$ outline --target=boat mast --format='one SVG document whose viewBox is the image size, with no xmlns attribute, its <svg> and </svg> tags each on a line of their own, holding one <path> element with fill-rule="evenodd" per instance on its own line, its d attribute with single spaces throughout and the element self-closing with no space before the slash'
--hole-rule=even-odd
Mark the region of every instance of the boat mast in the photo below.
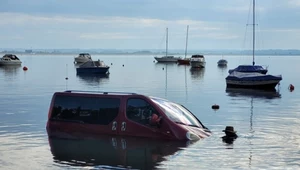
<svg viewBox="0 0 300 170">
<path fill-rule="evenodd" d="M 166 57 L 168 54 L 168 28 L 166 28 Z"/>
<path fill-rule="evenodd" d="M 255 55 L 255 0 L 253 0 L 253 60 L 252 64 L 255 65 L 255 57 L 254 59 Z"/>
<path fill-rule="evenodd" d="M 186 44 L 185 53 L 185 57 L 186 59 L 187 52 L 188 38 L 188 33 L 189 25 L 187 25 L 187 29 L 186 40 Z"/>
</svg>

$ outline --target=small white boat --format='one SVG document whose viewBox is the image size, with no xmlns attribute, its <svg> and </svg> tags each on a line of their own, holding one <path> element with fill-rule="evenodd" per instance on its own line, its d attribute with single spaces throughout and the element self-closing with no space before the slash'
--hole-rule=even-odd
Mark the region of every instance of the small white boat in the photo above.
<svg viewBox="0 0 300 170">
<path fill-rule="evenodd" d="M 158 62 L 176 62 L 180 59 L 182 58 L 180 57 L 168 56 L 164 56 L 162 57 L 154 57 L 157 61 Z"/>
<path fill-rule="evenodd" d="M 84 63 L 90 60 L 92 60 L 91 55 L 88 53 L 81 53 L 76 57 L 74 58 L 74 62 L 79 63 Z"/>
<path fill-rule="evenodd" d="M 227 62 L 228 64 L 227 60 L 223 59 L 221 59 L 217 62 L 218 66 L 227 66 Z"/>
<path fill-rule="evenodd" d="M 190 64 L 192 68 L 204 68 L 206 63 L 205 60 L 204 56 L 203 55 L 195 54 L 197 55 L 192 55 L 191 59 L 190 60 Z"/>
<path fill-rule="evenodd" d="M 21 65 L 22 62 L 20 60 L 16 55 L 10 54 L 5 54 L 0 60 L 0 65 L 4 66 L 9 65 Z"/>
</svg>

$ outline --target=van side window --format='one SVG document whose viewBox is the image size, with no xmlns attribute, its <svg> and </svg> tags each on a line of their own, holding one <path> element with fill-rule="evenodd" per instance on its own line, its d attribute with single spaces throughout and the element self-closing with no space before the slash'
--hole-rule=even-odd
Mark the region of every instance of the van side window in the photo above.
<svg viewBox="0 0 300 170">
<path fill-rule="evenodd" d="M 126 114 L 127 118 L 138 123 L 145 125 L 150 125 L 150 123 L 151 117 L 153 113 L 158 114 L 158 113 L 154 108 L 153 106 L 152 106 L 146 101 L 142 99 L 134 98 L 130 99 L 127 102 Z"/>
<path fill-rule="evenodd" d="M 120 105 L 120 99 L 114 98 L 101 98 L 97 97 L 75 96 L 57 95 L 55 98 L 54 104 L 51 115 L 51 120 L 58 121 L 67 121 L 81 123 L 96 124 L 107 125 L 114 120 L 117 116 L 119 111 Z"/>
</svg>

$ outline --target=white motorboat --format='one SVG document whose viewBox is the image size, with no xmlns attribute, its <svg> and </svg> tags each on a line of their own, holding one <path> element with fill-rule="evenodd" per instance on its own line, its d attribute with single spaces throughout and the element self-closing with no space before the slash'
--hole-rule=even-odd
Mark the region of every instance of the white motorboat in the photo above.
<svg viewBox="0 0 300 170">
<path fill-rule="evenodd" d="M 190 60 L 190 64 L 192 68 L 204 68 L 206 63 L 205 60 L 204 56 L 203 55 L 195 54 L 194 56 L 193 54 Z"/>
<path fill-rule="evenodd" d="M 22 62 L 20 60 L 16 55 L 12 54 L 5 54 L 0 60 L 0 65 L 4 66 L 9 65 L 21 65 Z"/>
<path fill-rule="evenodd" d="M 90 60 L 92 60 L 91 55 L 88 53 L 81 53 L 76 57 L 74 58 L 74 62 L 79 63 L 84 63 Z"/>
</svg>

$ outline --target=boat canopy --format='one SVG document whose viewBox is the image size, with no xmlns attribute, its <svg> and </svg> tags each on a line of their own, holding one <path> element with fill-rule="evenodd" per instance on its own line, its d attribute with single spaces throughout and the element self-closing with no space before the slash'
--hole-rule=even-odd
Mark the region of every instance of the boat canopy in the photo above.
<svg viewBox="0 0 300 170">
<path fill-rule="evenodd" d="M 195 54 L 197 55 L 192 55 L 192 58 L 204 58 L 204 56 L 203 55 Z"/>
<path fill-rule="evenodd" d="M 16 55 L 12 54 L 6 54 L 2 57 L 5 58 L 9 58 L 13 60 L 19 60 L 19 59 Z"/>
</svg>

